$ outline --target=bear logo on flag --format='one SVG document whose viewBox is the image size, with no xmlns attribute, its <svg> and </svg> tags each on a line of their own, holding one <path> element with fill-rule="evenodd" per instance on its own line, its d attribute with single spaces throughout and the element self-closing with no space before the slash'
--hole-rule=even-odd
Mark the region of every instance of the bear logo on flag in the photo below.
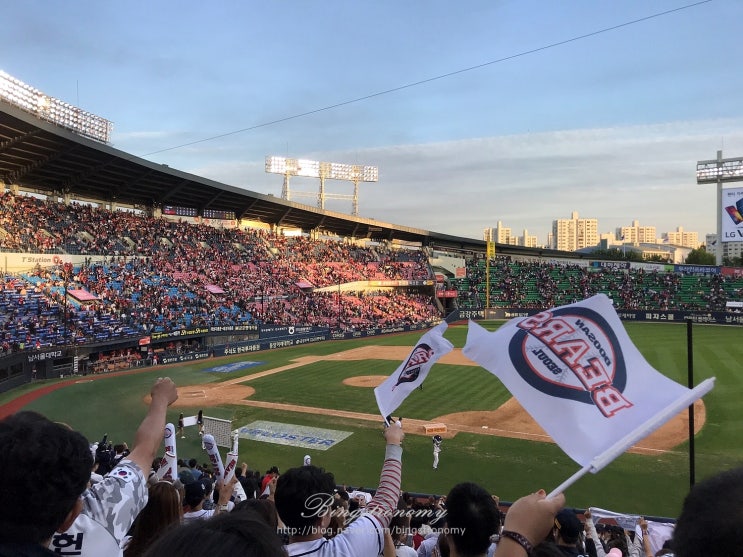
<svg viewBox="0 0 743 557">
<path fill-rule="evenodd" d="M 396 384 L 393 389 L 402 383 L 413 382 L 419 377 L 422 365 L 428 362 L 434 356 L 434 350 L 427 343 L 420 343 L 415 348 L 409 357 L 400 373 Z"/>
<path fill-rule="evenodd" d="M 514 367 L 525 381 L 533 387 L 548 395 L 594 405 L 605 417 L 609 418 L 634 405 L 623 396 L 627 378 L 625 362 L 618 339 L 605 319 L 595 311 L 586 308 L 566 307 L 543 312 L 524 319 L 516 325 L 521 331 L 514 335 L 509 344 L 509 356 Z"/>
</svg>

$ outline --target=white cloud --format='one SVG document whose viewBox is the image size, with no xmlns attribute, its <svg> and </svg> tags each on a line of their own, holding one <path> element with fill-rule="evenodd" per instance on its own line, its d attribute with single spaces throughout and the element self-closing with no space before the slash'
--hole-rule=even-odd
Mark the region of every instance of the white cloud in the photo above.
<svg viewBox="0 0 743 557">
<path fill-rule="evenodd" d="M 471 238 L 481 238 L 483 229 L 500 221 L 520 235 L 525 228 L 543 243 L 554 219 L 569 217 L 574 210 L 582 216 L 599 218 L 599 231 L 609 232 L 636 219 L 643 225 L 656 226 L 659 234 L 682 226 L 701 235 L 715 230 L 715 187 L 696 185 L 695 170 L 697 160 L 716 158 L 716 151 L 724 146 L 726 158 L 743 153 L 743 120 L 717 120 L 597 129 L 579 129 L 424 144 L 396 145 L 358 151 L 329 151 L 308 155 L 324 160 L 379 165 L 380 183 L 360 185 L 360 216 Z M 228 152 L 219 152 L 220 160 L 206 161 L 207 154 L 196 147 L 189 157 L 191 165 L 183 170 L 262 193 L 281 194 L 282 176 L 264 174 L 264 160 L 237 160 Z M 318 191 L 317 181 L 293 178 L 294 191 Z M 351 194 L 352 185 L 328 181 L 325 190 L 330 192 Z M 351 213 L 351 202 L 328 200 L 325 208 Z"/>
</svg>

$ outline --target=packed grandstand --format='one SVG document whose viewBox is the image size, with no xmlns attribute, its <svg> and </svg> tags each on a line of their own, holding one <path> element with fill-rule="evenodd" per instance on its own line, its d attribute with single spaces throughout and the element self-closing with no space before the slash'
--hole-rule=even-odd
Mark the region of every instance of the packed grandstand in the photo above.
<svg viewBox="0 0 743 557">
<path fill-rule="evenodd" d="M 308 327 L 313 331 L 348 332 L 379 328 L 392 330 L 431 323 L 456 310 L 483 310 L 487 297 L 492 308 L 539 309 L 572 303 L 603 291 L 613 300 L 618 311 L 721 313 L 733 324 L 740 316 L 736 302 L 743 298 L 743 277 L 727 276 L 702 267 L 694 273 L 674 272 L 657 265 L 624 267 L 568 259 L 541 261 L 522 256 L 499 256 L 487 263 L 482 254 L 444 253 L 421 246 L 396 246 L 387 242 L 359 242 L 349 238 L 312 238 L 306 235 L 285 235 L 274 230 L 229 228 L 188 222 L 176 217 L 156 217 L 5 192 L 0 210 L 0 250 L 17 254 L 59 254 L 73 263 L 53 265 L 32 264 L 24 271 L 5 275 L 1 298 L 2 355 L 68 346 L 98 346 L 101 354 L 89 349 L 92 371 L 101 371 L 106 358 L 126 356 L 125 365 L 138 365 L 160 353 L 248 339 L 207 336 L 203 332 L 254 332 L 266 326 Z M 140 339 L 163 339 L 141 350 Z"/>
</svg>

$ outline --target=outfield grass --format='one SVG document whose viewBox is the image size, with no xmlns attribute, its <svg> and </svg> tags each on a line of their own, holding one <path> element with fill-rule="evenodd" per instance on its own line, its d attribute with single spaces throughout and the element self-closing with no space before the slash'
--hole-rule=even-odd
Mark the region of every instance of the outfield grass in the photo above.
<svg viewBox="0 0 743 557">
<path fill-rule="evenodd" d="M 413 346 L 421 333 L 331 342 L 158 368 L 140 373 L 81 383 L 50 393 L 27 407 L 69 424 L 94 440 L 107 433 L 112 441 L 133 441 L 133 433 L 146 410 L 143 398 L 155 378 L 168 373 L 179 386 L 220 381 L 284 365 L 301 356 L 330 354 L 368 344 Z M 433 472 L 431 442 L 426 436 L 408 435 L 405 441 L 403 488 L 418 492 L 445 493 L 454 483 L 466 479 L 480 483 L 507 501 L 540 487 L 550 490 L 579 469 L 555 444 L 462 433 L 444 442 L 440 468 Z M 707 422 L 695 441 L 697 479 L 743 462 L 740 409 L 743 355 L 743 327 L 694 326 L 695 384 L 710 376 L 717 376 L 716 388 L 706 396 Z M 301 464 L 304 453 L 312 455 L 314 463 L 334 472 L 339 482 L 357 486 L 376 486 L 383 453 L 381 424 L 239 406 L 204 409 L 207 415 L 233 419 L 234 428 L 260 419 L 355 432 L 328 452 L 243 440 L 239 456 L 252 467 L 263 470 L 274 464 L 282 469 Z M 585 477 L 567 491 L 568 504 L 576 507 L 593 506 L 657 516 L 676 516 L 689 485 L 688 445 L 681 445 L 672 452 L 656 456 L 624 454 L 595 476 Z M 320 362 L 245 383 L 256 388 L 254 399 L 373 413 L 377 412 L 372 389 L 345 386 L 342 379 L 359 375 L 389 375 L 401 362 L 383 360 Z M 479 367 L 436 364 L 422 390 L 414 392 L 396 414 L 424 420 L 452 412 L 494 409 L 510 397 L 497 379 Z M 678 324 L 626 324 L 628 333 L 649 363 L 678 382 L 687 384 L 686 326 Z M 193 431 L 186 440 L 178 440 L 178 456 L 207 460 Z M 226 374 L 206 373 L 202 370 L 227 363 L 253 360 L 261 365 Z M 458 348 L 465 343 L 466 325 L 449 328 L 446 335 Z M 46 382 L 0 395 L 2 403 Z M 180 409 L 169 412 L 169 420 L 176 421 Z M 491 330 L 498 324 L 484 323 Z"/>
</svg>

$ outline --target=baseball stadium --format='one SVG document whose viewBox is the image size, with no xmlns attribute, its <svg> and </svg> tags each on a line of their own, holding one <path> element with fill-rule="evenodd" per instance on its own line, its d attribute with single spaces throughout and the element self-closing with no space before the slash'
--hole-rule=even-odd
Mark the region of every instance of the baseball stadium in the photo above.
<svg viewBox="0 0 743 557">
<path fill-rule="evenodd" d="M 585 254 L 484 242 L 327 210 L 209 180 L 117 150 L 108 143 L 109 122 L 46 96 L 6 74 L 0 74 L 0 256 L 5 280 L 1 294 L 0 418 L 29 409 L 81 432 L 90 442 L 133 443 L 157 378 L 170 377 L 177 387 L 178 399 L 167 408 L 167 423 L 183 424 L 177 436 L 177 457 L 210 465 L 195 418 L 202 411 L 205 432 L 215 437 L 225 462 L 237 435 L 239 462 L 255 473 L 299 467 L 308 454 L 312 463 L 334 473 L 338 486 L 371 492 L 377 488 L 385 448 L 384 421 L 373 392 L 405 362 L 423 335 L 445 319 L 451 350 L 434 363 L 425 379 L 392 414 L 405 431 L 401 489 L 420 497 L 440 496 L 460 481 L 476 482 L 507 503 L 543 487 L 549 493 L 579 468 L 495 375 L 466 356 L 463 350 L 472 321 L 493 332 L 512 318 L 525 318 L 602 293 L 611 298 L 630 340 L 653 369 L 686 388 L 715 377 L 715 388 L 636 443 L 597 473 L 583 476 L 565 491 L 570 508 L 596 508 L 673 522 L 692 483 L 738 465 L 742 460 L 740 407 L 743 352 L 743 272 L 733 267 L 612 261 Z M 318 168 L 355 183 L 374 179 L 374 168 L 318 163 Z M 268 157 L 267 171 L 284 175 L 286 194 L 290 178 L 302 172 L 302 160 Z M 591 428 L 590 422 L 573 431 L 577 441 Z M 558 425 L 566 416 L 556 411 L 548 420 Z"/>
</svg>

